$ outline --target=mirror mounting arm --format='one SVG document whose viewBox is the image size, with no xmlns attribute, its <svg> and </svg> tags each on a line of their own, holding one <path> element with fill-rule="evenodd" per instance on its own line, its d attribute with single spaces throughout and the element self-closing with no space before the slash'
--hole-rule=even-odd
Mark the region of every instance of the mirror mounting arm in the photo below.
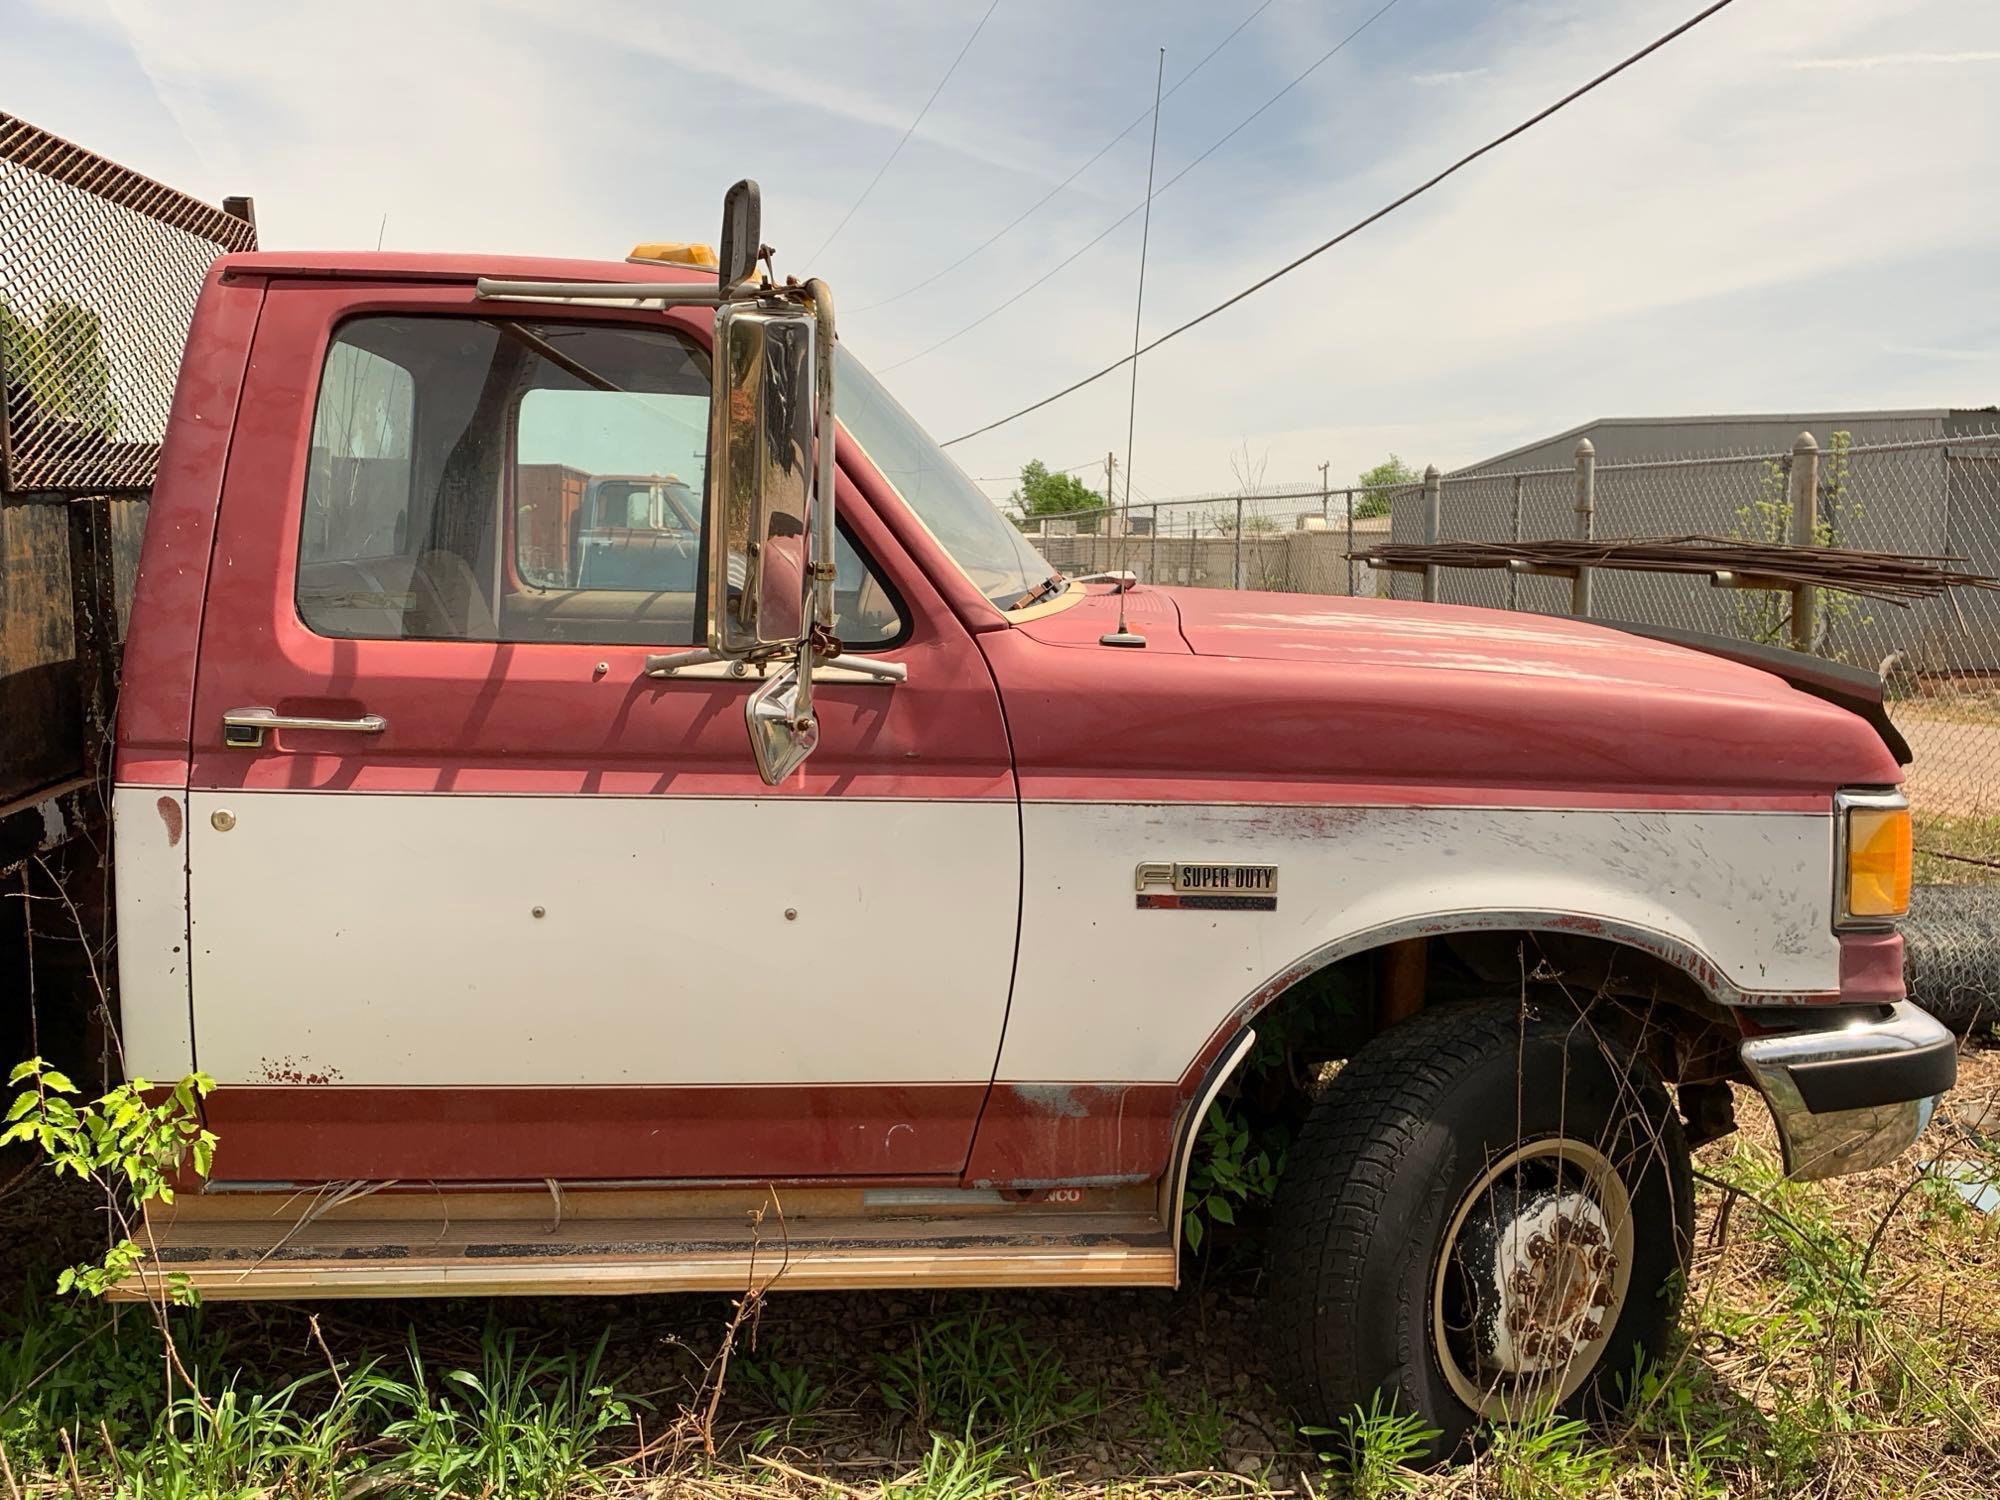
<svg viewBox="0 0 2000 1500">
<path fill-rule="evenodd" d="M 833 405 L 835 348 L 837 333 L 832 291 L 824 281 L 813 277 L 804 283 L 803 292 L 813 311 L 817 327 L 816 351 L 817 421 L 817 474 L 812 561 L 815 584 L 815 623 L 829 634 L 833 627 L 833 579 L 835 572 L 835 526 L 836 422 Z"/>
</svg>

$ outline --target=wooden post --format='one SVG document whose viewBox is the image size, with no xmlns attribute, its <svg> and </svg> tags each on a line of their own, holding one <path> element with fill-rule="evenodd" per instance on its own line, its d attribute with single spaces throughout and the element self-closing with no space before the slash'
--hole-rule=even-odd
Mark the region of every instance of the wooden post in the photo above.
<svg viewBox="0 0 2000 1500">
<path fill-rule="evenodd" d="M 1588 541 L 1594 538 L 1594 484 L 1595 462 L 1594 446 L 1588 438 L 1582 438 L 1575 449 L 1575 537 L 1580 540 Z M 1572 582 L 1571 612 L 1574 616 L 1587 617 L 1592 613 L 1593 569 L 1580 565 Z"/>
<path fill-rule="evenodd" d="M 1818 445 L 1810 432 L 1801 432 L 1793 445 L 1789 480 L 1792 544 L 1801 547 L 1818 546 Z M 1803 652 L 1814 651 L 1818 629 L 1818 589 L 1800 584 L 1792 590 L 1791 635 L 1793 649 Z"/>
</svg>

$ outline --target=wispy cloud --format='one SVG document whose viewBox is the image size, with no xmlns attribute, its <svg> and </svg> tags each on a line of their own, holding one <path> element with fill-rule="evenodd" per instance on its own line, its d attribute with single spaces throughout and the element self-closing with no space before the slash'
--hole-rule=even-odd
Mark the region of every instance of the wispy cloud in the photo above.
<svg viewBox="0 0 2000 1500">
<path fill-rule="evenodd" d="M 1943 361 L 1975 363 L 2000 360 L 2000 351 L 1989 349 L 1919 345 L 1892 344 L 1884 347 L 1886 353 Z"/>
<path fill-rule="evenodd" d="M 1144 193 L 1147 132 L 1132 135 L 983 263 L 879 310 L 858 311 L 976 246 L 1150 104 L 1159 41 L 1175 74 L 1235 24 L 1196 0 L 1152 5 L 1137 39 L 1126 7 L 1003 5 L 895 167 L 821 267 L 798 263 L 847 207 L 963 41 L 971 16 L 934 0 L 764 0 L 769 34 L 636 0 L 554 10 L 534 0 L 350 0 L 332 29 L 302 9 L 225 0 L 1 0 L 0 98 L 30 119 L 204 196 L 252 191 L 271 246 L 374 245 L 385 211 L 391 247 L 616 256 L 638 239 L 707 238 L 726 183 L 757 177 L 781 268 L 831 277 L 855 354 L 883 365 L 937 341 L 1078 247 Z M 1145 359 L 1134 478 L 1156 495 L 1229 487 L 1228 454 L 1245 435 L 1279 479 L 1356 475 L 1391 450 L 1447 469 L 1604 413 L 1965 405 L 1994 399 L 1990 320 L 1976 314 L 2000 246 L 2000 198 L 1975 190 L 2000 172 L 1991 94 L 2000 63 L 2000 0 L 1763 0 L 1727 14 L 1284 283 Z M 1153 207 L 1146 332 L 1188 316 L 1375 208 L 1657 33 L 1661 0 L 1594 0 L 1593 4 L 1470 8 L 1449 28 L 1402 4 Z M 943 436 L 994 418 L 1130 348 L 1138 221 L 934 359 L 889 378 L 915 414 Z M 1163 111 L 1159 162 L 1169 176 L 1338 38 L 1322 7 L 1276 5 Z M 981 476 L 1100 453 L 1127 422 L 1126 383 L 1114 379 L 954 451 Z"/>
<path fill-rule="evenodd" d="M 1862 70 L 1889 67 L 1955 65 L 2000 62 L 2000 51 L 1961 51 L 1957 52 L 1900 52 L 1842 57 L 1827 57 L 1795 60 L 1791 65 L 1796 70 Z"/>
<path fill-rule="evenodd" d="M 1470 69 L 1438 71 L 1414 74 L 1409 78 L 1412 83 L 1422 86 L 1440 86 L 1456 84 L 1485 75 L 1490 70 L 1483 67 Z"/>
</svg>

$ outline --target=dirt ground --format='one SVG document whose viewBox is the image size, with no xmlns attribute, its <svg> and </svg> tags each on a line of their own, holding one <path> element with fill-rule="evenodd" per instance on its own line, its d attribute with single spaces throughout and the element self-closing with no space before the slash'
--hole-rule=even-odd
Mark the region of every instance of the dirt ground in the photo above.
<svg viewBox="0 0 2000 1500">
<path fill-rule="evenodd" d="M 1909 742 L 1914 755 L 1906 783 L 1913 806 L 1922 813 L 1956 817 L 1978 817 L 2000 813 L 2000 720 L 1990 721 L 1955 714 L 1948 705 L 1934 706 L 1905 702 L 1894 705 L 1893 720 Z"/>
</svg>

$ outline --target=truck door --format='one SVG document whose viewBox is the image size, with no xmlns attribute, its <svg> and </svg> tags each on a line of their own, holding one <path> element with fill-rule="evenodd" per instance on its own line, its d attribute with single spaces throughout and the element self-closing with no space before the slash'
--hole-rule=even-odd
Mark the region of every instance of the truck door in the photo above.
<svg viewBox="0 0 2000 1500">
<path fill-rule="evenodd" d="M 661 680 L 644 674 L 647 654 L 693 643 L 698 534 L 678 525 L 623 526 L 610 565 L 579 567 L 580 507 L 597 478 L 700 506 L 708 405 L 705 314 L 530 308 L 501 316 L 460 287 L 275 280 L 265 305 L 227 472 L 201 636 L 189 805 L 193 1005 L 198 1066 L 216 1078 L 217 1176 L 227 1180 L 917 1177 L 958 1172 L 990 1080 L 1008 1000 L 1021 856 L 1011 767 L 994 686 L 970 639 L 843 478 L 838 632 L 851 649 L 887 651 L 910 668 L 906 683 L 818 679 L 821 745 L 802 773 L 771 789 L 757 775 L 743 720 L 753 679 L 719 666 Z"/>
</svg>

